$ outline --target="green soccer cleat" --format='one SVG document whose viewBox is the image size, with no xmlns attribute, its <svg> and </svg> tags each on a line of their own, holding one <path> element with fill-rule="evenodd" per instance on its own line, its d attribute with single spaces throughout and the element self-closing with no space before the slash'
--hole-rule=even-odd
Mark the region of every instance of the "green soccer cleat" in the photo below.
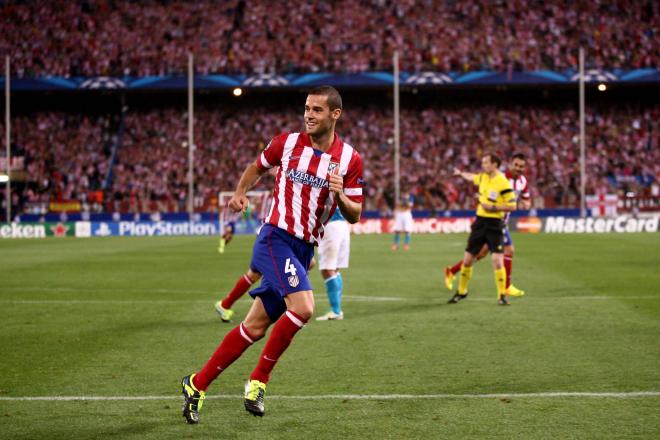
<svg viewBox="0 0 660 440">
<path fill-rule="evenodd" d="M 261 417 L 265 414 L 264 403 L 264 397 L 266 384 L 257 380 L 250 380 L 245 387 L 244 405 L 246 410 L 255 416 Z"/>
<path fill-rule="evenodd" d="M 218 301 L 215 305 L 215 309 L 218 314 L 223 322 L 231 322 L 234 312 L 232 309 L 226 309 L 222 307 L 222 301 Z"/>
<path fill-rule="evenodd" d="M 182 388 L 182 393 L 184 397 L 183 416 L 189 424 L 195 424 L 199 423 L 199 410 L 201 410 L 205 396 L 205 392 L 197 389 L 194 385 L 192 380 L 195 374 L 192 374 L 184 377 L 181 382 Z"/>
</svg>

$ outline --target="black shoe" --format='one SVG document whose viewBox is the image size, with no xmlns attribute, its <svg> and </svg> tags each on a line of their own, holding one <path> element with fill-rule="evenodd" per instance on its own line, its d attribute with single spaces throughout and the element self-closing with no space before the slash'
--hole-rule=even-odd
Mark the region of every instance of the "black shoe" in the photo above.
<svg viewBox="0 0 660 440">
<path fill-rule="evenodd" d="M 195 424 L 199 423 L 199 411 L 202 407 L 206 392 L 196 389 L 192 381 L 193 375 L 186 376 L 181 380 L 182 389 L 182 393 L 184 397 L 183 414 L 184 417 L 189 424 Z"/>
<path fill-rule="evenodd" d="M 510 305 L 509 301 L 507 300 L 506 295 L 500 295 L 498 299 L 498 304 L 503 306 Z"/>
<path fill-rule="evenodd" d="M 264 401 L 264 397 L 266 384 L 256 380 L 251 380 L 246 384 L 245 391 L 244 405 L 246 410 L 255 416 L 261 417 L 265 414 Z"/>
<path fill-rule="evenodd" d="M 466 292 L 466 293 L 462 295 L 458 293 L 455 293 L 453 297 L 448 300 L 449 305 L 450 304 L 454 304 L 457 303 L 462 300 L 468 297 L 468 292 Z"/>
</svg>

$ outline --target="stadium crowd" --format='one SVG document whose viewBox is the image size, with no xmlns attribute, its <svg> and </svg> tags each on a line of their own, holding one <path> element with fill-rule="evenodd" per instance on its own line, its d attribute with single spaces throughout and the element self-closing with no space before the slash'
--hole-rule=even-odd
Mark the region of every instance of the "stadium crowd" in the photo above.
<svg viewBox="0 0 660 440">
<path fill-rule="evenodd" d="M 11 55 L 14 75 L 24 77 L 51 75 L 62 76 L 137 76 L 185 73 L 188 50 L 195 54 L 197 73 L 296 73 L 323 71 L 356 72 L 371 70 L 390 70 L 393 50 L 399 49 L 403 71 L 535 70 L 540 69 L 560 70 L 577 68 L 577 48 L 582 44 L 587 50 L 588 67 L 608 69 L 658 67 L 659 54 L 660 5 L 652 1 L 619 0 L 610 2 L 558 0 L 507 1 L 477 0 L 468 2 L 431 0 L 342 0 L 331 2 L 302 1 L 291 7 L 290 3 L 274 0 L 248 1 L 241 0 L 213 1 L 153 0 L 139 1 L 86 0 L 61 2 L 2 0 L 0 4 L 0 54 Z"/>
<path fill-rule="evenodd" d="M 121 131 L 116 116 L 86 116 L 78 114 L 48 113 L 17 117 L 14 126 L 16 154 L 24 154 L 30 184 L 22 194 L 22 205 L 45 200 L 63 201 L 77 199 L 85 206 L 96 204 L 107 211 L 184 211 L 187 194 L 187 120 L 184 108 L 131 111 L 125 117 Z M 475 107 L 465 105 L 454 107 L 403 108 L 401 116 L 401 161 L 402 189 L 415 195 L 417 208 L 438 211 L 473 208 L 473 189 L 460 179 L 450 177 L 454 166 L 471 170 L 479 169 L 479 155 L 485 151 L 494 151 L 506 158 L 515 152 L 523 152 L 528 158 L 528 173 L 536 207 L 573 207 L 578 205 L 579 183 L 577 114 L 573 108 L 516 105 Z M 641 195 L 658 195 L 660 174 L 659 126 L 660 106 L 611 106 L 601 109 L 595 108 L 587 116 L 587 193 L 635 193 Z M 284 128 L 294 132 L 302 129 L 298 109 L 289 108 L 279 112 L 264 112 L 262 108 L 242 108 L 238 111 L 203 108 L 196 111 L 195 151 L 196 205 L 200 211 L 217 209 L 215 198 L 219 190 L 233 190 L 243 168 L 258 155 L 270 138 Z M 393 204 L 393 127 L 391 111 L 372 106 L 352 110 L 337 127 L 340 136 L 360 151 L 365 162 L 366 208 L 388 213 Z M 264 178 L 258 188 L 271 189 L 273 178 Z M 112 146 L 120 146 L 112 164 Z"/>
</svg>

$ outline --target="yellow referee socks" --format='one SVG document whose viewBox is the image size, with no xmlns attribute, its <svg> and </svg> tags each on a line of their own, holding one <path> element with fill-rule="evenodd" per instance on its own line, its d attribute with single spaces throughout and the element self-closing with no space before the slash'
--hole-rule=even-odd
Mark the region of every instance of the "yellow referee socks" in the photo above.
<svg viewBox="0 0 660 440">
<path fill-rule="evenodd" d="M 473 266 L 467 267 L 463 264 L 461 267 L 459 280 L 457 293 L 464 296 L 467 292 L 468 285 L 470 280 L 472 276 Z"/>
<path fill-rule="evenodd" d="M 494 271 L 495 281 L 497 289 L 498 295 L 498 299 L 506 293 L 506 268 L 502 267 Z"/>
</svg>

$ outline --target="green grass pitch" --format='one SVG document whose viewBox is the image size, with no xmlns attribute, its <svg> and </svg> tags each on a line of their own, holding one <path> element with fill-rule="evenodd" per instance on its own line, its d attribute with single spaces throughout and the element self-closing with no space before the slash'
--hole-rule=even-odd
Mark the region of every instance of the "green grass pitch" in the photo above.
<svg viewBox="0 0 660 440">
<path fill-rule="evenodd" d="M 253 238 L 238 236 L 223 255 L 216 253 L 217 238 L 111 238 L 0 242 L 0 353 L 0 439 L 299 439 L 303 438 L 450 439 L 660 439 L 660 235 L 519 235 L 515 235 L 514 283 L 529 293 L 508 307 L 497 306 L 490 262 L 477 264 L 468 299 L 456 305 L 445 304 L 450 295 L 442 283 L 441 268 L 461 257 L 466 235 L 415 235 L 409 253 L 389 251 L 390 236 L 353 236 L 351 268 L 345 272 L 344 322 L 312 322 L 300 332 L 276 368 L 266 393 L 266 415 L 262 420 L 245 413 L 241 399 L 243 384 L 255 364 L 264 341 L 257 343 L 212 385 L 198 426 L 187 426 L 180 414 L 179 379 L 202 366 L 222 338 L 245 313 L 251 300 L 242 298 L 235 307 L 238 319 L 230 325 L 220 323 L 212 307 L 248 266 Z M 318 270 L 311 274 L 317 300 L 317 315 L 328 310 Z M 17 398 L 65 396 L 122 397 L 126 400 L 22 400 Z M 608 396 L 522 395 L 552 392 L 622 393 Z"/>
</svg>

